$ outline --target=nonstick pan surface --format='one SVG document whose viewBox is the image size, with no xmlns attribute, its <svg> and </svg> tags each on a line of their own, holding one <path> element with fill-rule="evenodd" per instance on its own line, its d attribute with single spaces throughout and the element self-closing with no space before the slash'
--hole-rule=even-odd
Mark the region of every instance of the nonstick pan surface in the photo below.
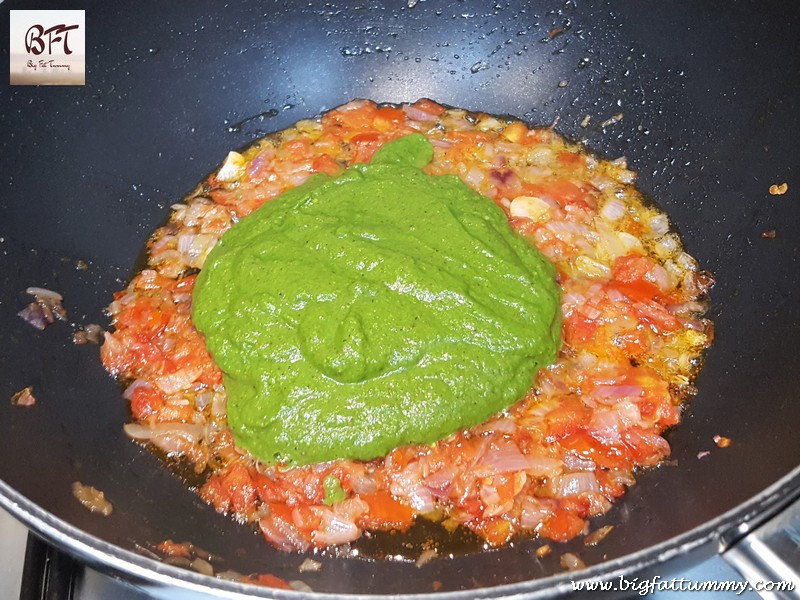
<svg viewBox="0 0 800 600">
<path fill-rule="evenodd" d="M 230 589 L 237 587 L 156 563 L 131 553 L 132 544 L 187 539 L 225 558 L 229 568 L 303 580 L 316 591 L 346 594 L 444 593 L 481 587 L 488 596 L 562 591 L 572 576 L 561 573 L 560 553 L 574 550 L 590 565 L 583 578 L 671 567 L 686 552 L 691 560 L 718 551 L 720 537 L 729 535 L 742 519 L 765 515 L 798 491 L 800 334 L 800 115 L 800 9 L 792 2 L 673 1 L 535 2 L 529 3 L 368 0 L 364 2 L 110 3 L 88 1 L 68 7 L 86 10 L 87 76 L 86 86 L 25 87 L 2 84 L 0 106 L 0 502 L 39 533 L 89 561 L 138 579 Z M 517 117 L 554 128 L 606 157 L 626 156 L 643 189 L 668 213 L 691 254 L 717 278 L 710 302 L 717 335 L 697 384 L 699 391 L 681 424 L 667 436 L 673 448 L 672 463 L 647 472 L 612 511 L 594 524 L 615 524 L 614 532 L 593 549 L 575 540 L 542 559 L 532 555 L 536 542 L 435 560 L 420 568 L 409 562 L 321 556 L 322 572 L 300 576 L 302 556 L 277 553 L 254 532 L 218 515 L 148 453 L 121 433 L 129 412 L 116 383 L 103 371 L 95 347 L 73 345 L 70 326 L 60 322 L 39 333 L 15 315 L 29 301 L 23 290 L 32 284 L 62 292 L 71 323 L 104 322 L 103 309 L 130 277 L 147 236 L 167 217 L 169 206 L 191 190 L 233 148 L 359 96 L 390 103 L 429 97 L 447 104 Z M 75 501 L 69 487 L 76 479 L 103 490 L 116 509 L 108 519 L 88 512 Z M 0 8 L 5 23 L 9 9 L 66 8 L 66 3 L 5 1 Z M 10 396 L 32 384 L 38 403 L 28 410 L 10 406 Z M 768 186 L 788 182 L 784 196 L 770 196 Z M 718 449 L 712 436 L 730 437 L 731 447 Z M 620 113 L 623 118 L 602 128 L 601 123 Z M 281 593 L 240 586 L 254 594 Z"/>
</svg>

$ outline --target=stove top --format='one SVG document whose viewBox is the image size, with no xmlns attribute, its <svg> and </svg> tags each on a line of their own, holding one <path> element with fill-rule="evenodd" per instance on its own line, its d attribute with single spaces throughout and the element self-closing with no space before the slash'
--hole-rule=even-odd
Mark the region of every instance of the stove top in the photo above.
<svg viewBox="0 0 800 600">
<path fill-rule="evenodd" d="M 0 598 L 27 600 L 108 600 L 151 600 L 156 596 L 151 591 L 96 571 L 54 548 L 28 532 L 26 528 L 0 508 Z M 743 581 L 742 577 L 718 555 L 678 575 L 669 576 L 694 581 Z M 685 593 L 677 591 L 658 591 L 647 596 L 659 600 L 678 600 L 686 598 Z M 691 597 L 696 600 L 703 600 L 707 597 L 723 598 L 718 592 L 694 592 Z M 760 596 L 751 590 L 735 596 L 742 600 L 758 600 Z M 182 590 L 176 590 L 174 594 L 170 593 L 170 598 L 197 598 Z"/>
</svg>

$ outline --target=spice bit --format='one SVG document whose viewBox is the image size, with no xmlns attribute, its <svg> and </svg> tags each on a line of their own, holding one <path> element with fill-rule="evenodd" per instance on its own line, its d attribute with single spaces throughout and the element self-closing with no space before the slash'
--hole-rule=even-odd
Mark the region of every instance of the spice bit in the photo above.
<svg viewBox="0 0 800 600">
<path fill-rule="evenodd" d="M 420 555 L 416 561 L 415 564 L 417 568 L 420 568 L 429 562 L 433 560 L 438 557 L 438 552 L 434 549 L 425 549 Z"/>
<path fill-rule="evenodd" d="M 558 36 L 566 31 L 564 28 L 558 27 L 553 29 L 548 32 L 548 38 L 551 40 Z"/>
<path fill-rule="evenodd" d="M 586 114 L 580 123 L 581 124 L 579 124 L 581 128 L 585 128 L 590 124 L 591 120 L 591 115 L 587 114 L 587 116 Z"/>
<path fill-rule="evenodd" d="M 614 526 L 612 525 L 606 525 L 594 531 L 585 537 L 584 541 L 584 545 L 589 546 L 594 546 L 598 544 L 605 539 L 609 533 L 613 530 Z"/>
<path fill-rule="evenodd" d="M 702 459 L 709 455 L 710 455 L 710 451 L 706 451 L 701 451 L 697 454 L 697 458 L 700 459 Z"/>
<path fill-rule="evenodd" d="M 765 239 L 774 239 L 776 236 L 776 230 L 774 229 L 769 229 L 771 230 L 766 230 L 761 233 L 761 237 Z"/>
<path fill-rule="evenodd" d="M 550 554 L 552 550 L 551 546 L 549 544 L 545 544 L 536 549 L 535 553 L 537 557 L 542 558 Z"/>
<path fill-rule="evenodd" d="M 604 128 L 614 124 L 622 120 L 624 115 L 620 112 L 609 118 L 601 122 L 600 127 Z"/>
<path fill-rule="evenodd" d="M 725 448 L 731 445 L 731 440 L 726 437 L 718 435 L 713 436 L 713 440 L 719 448 Z"/>
<path fill-rule="evenodd" d="M 769 193 L 772 195 L 781 195 L 785 194 L 788 190 L 788 184 L 785 182 L 781 184 L 772 184 L 769 188 Z"/>
<path fill-rule="evenodd" d="M 36 403 L 36 399 L 32 393 L 33 386 L 28 386 L 18 392 L 12 396 L 11 400 L 11 404 L 15 406 L 20 406 L 27 407 L 32 406 Z"/>
</svg>

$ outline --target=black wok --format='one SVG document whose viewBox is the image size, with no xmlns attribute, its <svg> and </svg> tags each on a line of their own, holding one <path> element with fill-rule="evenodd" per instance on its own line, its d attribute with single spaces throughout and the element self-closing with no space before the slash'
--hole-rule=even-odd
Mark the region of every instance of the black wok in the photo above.
<svg viewBox="0 0 800 600">
<path fill-rule="evenodd" d="M 368 2 L 118 3 L 86 1 L 70 7 L 86 10 L 87 74 L 85 87 L 12 87 L 3 82 L 0 94 L 0 478 L 0 504 L 45 538 L 92 563 L 138 580 L 270 595 L 282 592 L 221 582 L 154 562 L 131 552 L 134 543 L 187 539 L 225 558 L 229 568 L 303 580 L 316 591 L 340 593 L 432 593 L 435 580 L 454 597 L 474 597 L 476 586 L 488 597 L 565 591 L 571 579 L 668 570 L 722 550 L 738 536 L 740 522 L 766 518 L 800 493 L 799 462 L 800 284 L 800 8 L 793 2 L 674 1 L 514 2 L 372 0 Z M 31 284 L 60 291 L 73 323 L 103 322 L 102 309 L 125 283 L 150 232 L 167 217 L 168 206 L 193 188 L 234 147 L 356 97 L 399 102 L 426 96 L 448 104 L 515 116 L 547 125 L 610 158 L 625 155 L 640 175 L 640 186 L 670 215 L 691 254 L 716 275 L 711 311 L 718 334 L 697 384 L 699 391 L 682 424 L 669 434 L 674 464 L 644 473 L 620 504 L 595 524 L 615 524 L 612 534 L 595 549 L 574 541 L 541 560 L 532 556 L 533 543 L 435 560 L 418 569 L 413 563 L 321 556 L 322 572 L 300 576 L 297 569 L 304 557 L 277 553 L 249 529 L 215 514 L 149 453 L 122 435 L 128 412 L 116 383 L 102 370 L 96 347 L 74 346 L 69 325 L 58 323 L 39 333 L 15 315 L 29 300 L 23 292 Z M 103 490 L 116 509 L 107 519 L 87 511 L 72 497 L 70 486 L 76 479 Z M 562 574 L 558 556 L 566 550 L 577 551 L 590 567 L 576 575 Z M 10 8 L 63 8 L 65 3 L 6 1 L 0 7 L 5 32 Z M 30 384 L 39 402 L 32 408 L 11 407 L 10 396 Z M 769 185 L 786 181 L 790 187 L 784 196 L 770 196 Z M 732 446 L 719 450 L 711 437 L 729 436 Z M 620 112 L 623 120 L 603 127 L 599 124 Z M 774 240 L 760 236 L 774 228 Z"/>
</svg>

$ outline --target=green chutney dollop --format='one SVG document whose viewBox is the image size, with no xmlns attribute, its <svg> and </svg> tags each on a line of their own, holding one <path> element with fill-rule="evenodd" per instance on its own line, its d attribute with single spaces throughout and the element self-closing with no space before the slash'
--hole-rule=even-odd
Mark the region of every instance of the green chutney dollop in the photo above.
<svg viewBox="0 0 800 600">
<path fill-rule="evenodd" d="M 344 458 L 370 460 L 408 443 L 433 443 L 461 428 L 476 425 L 525 396 L 538 370 L 554 361 L 560 342 L 560 294 L 553 265 L 533 246 L 512 231 L 502 210 L 452 175 L 432 176 L 420 170 L 432 160 L 433 148 L 422 134 L 413 134 L 383 145 L 370 164 L 356 164 L 334 179 L 321 173 L 270 201 L 232 227 L 210 253 L 195 283 L 192 318 L 223 374 L 228 398 L 228 421 L 236 443 L 263 461 L 299 465 Z"/>
</svg>

